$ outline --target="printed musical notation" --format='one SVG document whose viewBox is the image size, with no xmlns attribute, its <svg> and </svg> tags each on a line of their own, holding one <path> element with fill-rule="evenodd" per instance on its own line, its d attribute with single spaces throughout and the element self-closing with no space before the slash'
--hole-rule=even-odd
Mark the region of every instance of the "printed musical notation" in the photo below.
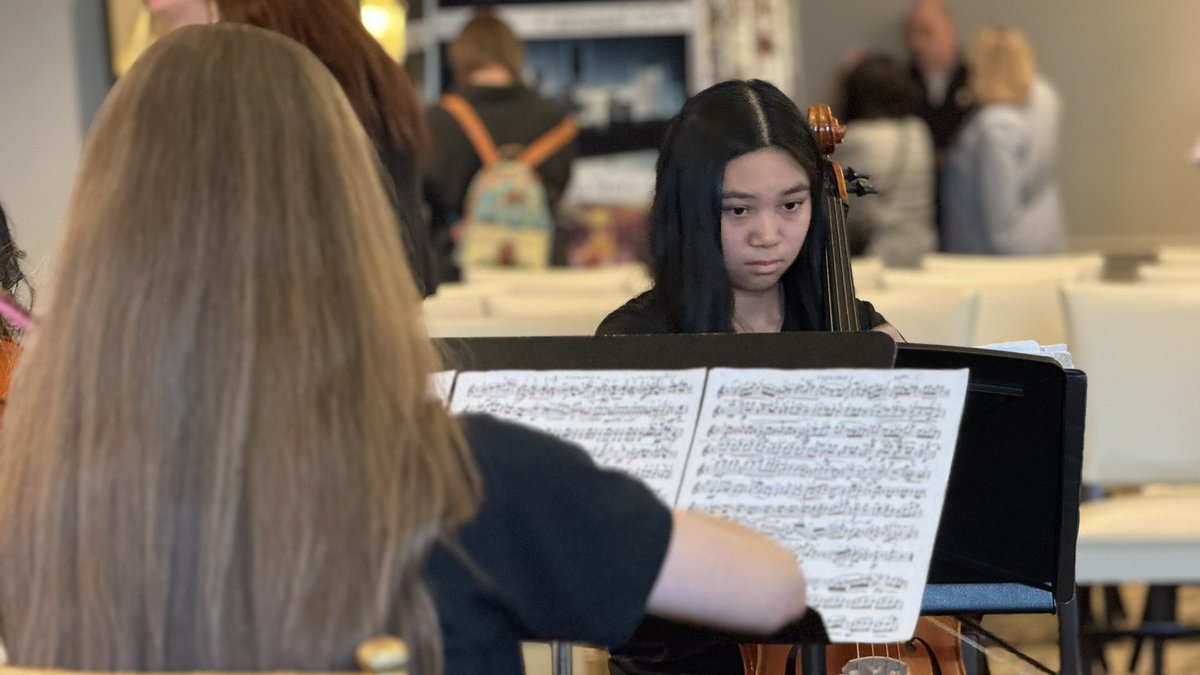
<svg viewBox="0 0 1200 675">
<path fill-rule="evenodd" d="M 832 641 L 888 642 L 908 639 L 914 630 L 944 496 L 966 389 L 967 371 L 902 371 L 834 370 L 805 371 L 712 369 L 709 373 L 705 395 L 677 506 L 714 513 L 748 525 L 792 548 L 801 560 L 810 584 L 810 603 L 821 611 Z"/>
<path fill-rule="evenodd" d="M 451 408 L 454 413 L 482 412 L 526 424 L 581 445 L 600 464 L 624 470 L 646 482 L 665 503 L 673 504 L 677 495 L 700 408 L 706 374 L 704 369 L 665 371 L 515 371 L 465 372 L 458 374 Z"/>
<path fill-rule="evenodd" d="M 452 412 L 486 412 L 535 427 L 582 445 L 599 464 L 622 469 L 642 479 L 668 504 L 708 512 L 748 525 L 794 549 L 808 576 L 810 603 L 821 611 L 833 641 L 892 642 L 910 639 L 916 624 L 966 392 L 967 371 L 694 369 L 675 371 L 500 371 L 459 373 L 453 387 Z"/>
</svg>

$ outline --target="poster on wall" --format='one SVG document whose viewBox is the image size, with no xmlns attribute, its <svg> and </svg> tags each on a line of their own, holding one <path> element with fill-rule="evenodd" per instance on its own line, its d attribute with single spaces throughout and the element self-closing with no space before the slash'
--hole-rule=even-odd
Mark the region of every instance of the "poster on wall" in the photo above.
<svg viewBox="0 0 1200 675">
<path fill-rule="evenodd" d="M 174 29 L 185 25 L 211 23 L 218 19 L 215 2 L 211 0 L 106 0 L 106 24 L 109 47 L 111 73 L 114 79 L 125 73 L 140 54 L 158 38 Z M 406 0 L 359 0 L 361 20 L 367 29 L 393 58 L 401 59 L 405 52 L 406 22 Z"/>
</svg>

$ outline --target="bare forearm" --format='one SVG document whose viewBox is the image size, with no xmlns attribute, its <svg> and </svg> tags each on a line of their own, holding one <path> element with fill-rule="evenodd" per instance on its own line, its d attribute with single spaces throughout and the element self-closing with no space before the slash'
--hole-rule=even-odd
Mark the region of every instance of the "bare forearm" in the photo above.
<svg viewBox="0 0 1200 675">
<path fill-rule="evenodd" d="M 732 630 L 765 633 L 776 630 L 806 610 L 806 591 L 804 575 L 793 553 L 772 540 L 731 522 L 692 512 L 677 511 L 674 515 L 671 541 L 662 570 L 648 600 L 648 611 L 661 617 L 689 621 Z"/>
</svg>

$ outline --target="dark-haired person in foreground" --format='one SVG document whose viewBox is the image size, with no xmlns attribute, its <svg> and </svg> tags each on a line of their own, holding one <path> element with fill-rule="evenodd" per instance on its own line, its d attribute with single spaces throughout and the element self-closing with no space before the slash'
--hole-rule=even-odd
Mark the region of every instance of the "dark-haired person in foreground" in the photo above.
<svg viewBox="0 0 1200 675">
<path fill-rule="evenodd" d="M 825 258 L 830 228 L 820 188 L 824 184 L 819 147 L 801 112 L 791 100 L 771 84 L 756 80 L 722 82 L 692 97 L 669 127 L 657 164 L 656 190 L 650 217 L 653 288 L 611 313 L 600 325 L 596 334 L 735 333 L 764 333 L 825 330 Z M 684 673 L 691 675 L 742 675 L 742 662 L 736 645 L 697 632 L 697 640 L 687 640 L 687 631 L 676 631 L 680 639 L 669 644 L 633 642 L 614 653 L 611 666 L 617 674 Z M 856 301 L 860 324 L 902 340 L 898 332 L 866 302 Z"/>
</svg>

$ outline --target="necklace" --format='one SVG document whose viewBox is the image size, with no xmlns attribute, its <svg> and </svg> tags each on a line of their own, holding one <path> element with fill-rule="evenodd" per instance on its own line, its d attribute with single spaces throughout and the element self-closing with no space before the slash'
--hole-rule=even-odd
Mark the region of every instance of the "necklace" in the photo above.
<svg viewBox="0 0 1200 675">
<path fill-rule="evenodd" d="M 743 323 L 735 316 L 731 319 L 736 333 L 777 333 L 782 332 L 783 322 L 782 314 L 773 328 L 764 328 L 760 329 Z"/>
<path fill-rule="evenodd" d="M 731 322 L 736 332 L 741 333 L 778 333 L 782 332 L 785 311 L 784 306 L 784 296 L 782 286 L 779 286 L 778 301 L 779 315 L 773 326 L 753 326 L 740 320 L 736 313 L 736 306 L 733 314 L 731 318 Z"/>
</svg>

